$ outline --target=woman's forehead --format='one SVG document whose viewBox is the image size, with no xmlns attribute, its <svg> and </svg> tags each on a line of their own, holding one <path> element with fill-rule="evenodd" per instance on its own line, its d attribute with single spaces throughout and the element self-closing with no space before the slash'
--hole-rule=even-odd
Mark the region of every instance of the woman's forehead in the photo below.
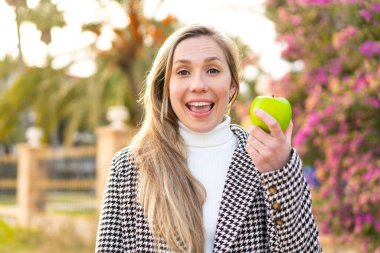
<svg viewBox="0 0 380 253">
<path fill-rule="evenodd" d="M 215 39 L 210 36 L 196 36 L 198 37 L 193 37 L 185 39 L 179 42 L 174 51 L 173 60 L 173 64 L 176 64 L 178 62 L 187 63 L 200 60 L 205 61 L 219 60 L 220 61 L 226 61 L 224 52 L 222 48 L 215 40 Z"/>
</svg>

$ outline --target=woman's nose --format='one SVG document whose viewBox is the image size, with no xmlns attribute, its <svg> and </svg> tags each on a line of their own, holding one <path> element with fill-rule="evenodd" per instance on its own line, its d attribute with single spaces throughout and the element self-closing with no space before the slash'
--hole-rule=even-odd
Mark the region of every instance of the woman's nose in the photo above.
<svg viewBox="0 0 380 253">
<path fill-rule="evenodd" d="M 208 90 L 208 86 L 206 82 L 204 77 L 200 74 L 196 74 L 198 75 L 194 75 L 194 78 L 192 78 L 190 86 L 190 91 L 195 92 L 206 92 Z"/>
</svg>

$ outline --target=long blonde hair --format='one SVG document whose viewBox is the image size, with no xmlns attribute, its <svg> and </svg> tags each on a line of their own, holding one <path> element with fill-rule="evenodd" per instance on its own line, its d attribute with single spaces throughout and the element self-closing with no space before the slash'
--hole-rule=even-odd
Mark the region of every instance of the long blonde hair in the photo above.
<svg viewBox="0 0 380 253">
<path fill-rule="evenodd" d="M 202 209 L 206 196 L 205 188 L 191 173 L 188 167 L 186 149 L 178 130 L 178 120 L 171 106 L 168 96 L 169 88 L 169 80 L 172 69 L 173 55 L 177 45 L 184 39 L 201 36 L 209 36 L 214 39 L 223 50 L 229 66 L 235 91 L 230 100 L 229 106 L 235 101 L 239 90 L 239 58 L 236 44 L 230 39 L 211 28 L 199 25 L 191 25 L 179 29 L 168 38 L 160 49 L 154 61 L 146 81 L 146 89 L 143 98 L 145 113 L 142 127 L 132 141 L 131 150 L 140 173 L 139 192 L 139 198 L 156 242 L 163 241 L 173 250 L 177 252 L 203 252 L 205 238 L 202 217 Z"/>
</svg>

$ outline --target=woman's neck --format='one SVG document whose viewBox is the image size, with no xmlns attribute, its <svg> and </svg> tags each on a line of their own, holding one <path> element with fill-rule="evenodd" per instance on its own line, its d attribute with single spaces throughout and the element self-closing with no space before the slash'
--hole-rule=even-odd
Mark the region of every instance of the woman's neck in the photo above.
<svg viewBox="0 0 380 253">
<path fill-rule="evenodd" d="M 223 144 L 229 141 L 233 136 L 233 134 L 230 128 L 230 124 L 231 120 L 229 116 L 225 114 L 224 120 L 212 130 L 208 132 L 202 133 L 193 131 L 187 127 L 179 121 L 179 131 L 181 135 L 185 142 L 186 146 L 193 147 L 209 147 L 218 146 Z"/>
</svg>

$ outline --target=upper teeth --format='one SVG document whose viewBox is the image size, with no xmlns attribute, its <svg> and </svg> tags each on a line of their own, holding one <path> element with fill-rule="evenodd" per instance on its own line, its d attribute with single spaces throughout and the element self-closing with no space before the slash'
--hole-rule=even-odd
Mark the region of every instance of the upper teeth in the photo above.
<svg viewBox="0 0 380 253">
<path fill-rule="evenodd" d="M 212 104 L 208 102 L 207 102 L 192 102 L 188 104 L 191 106 L 207 106 Z"/>
</svg>

